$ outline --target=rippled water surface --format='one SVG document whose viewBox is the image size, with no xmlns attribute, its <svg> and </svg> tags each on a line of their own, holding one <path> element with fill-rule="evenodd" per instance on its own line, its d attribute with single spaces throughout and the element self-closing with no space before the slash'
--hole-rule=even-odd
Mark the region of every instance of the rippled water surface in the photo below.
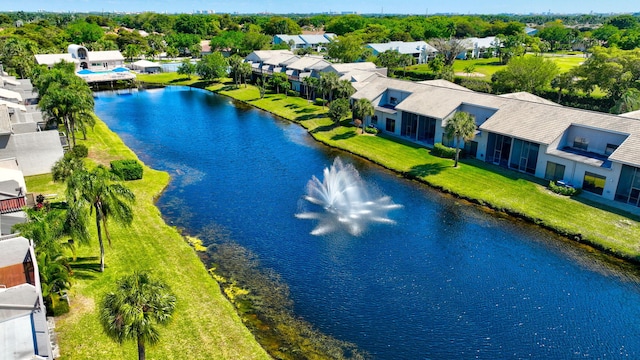
<svg viewBox="0 0 640 360">
<path fill-rule="evenodd" d="M 209 228 L 221 229 L 237 242 L 257 253 L 265 266 L 275 269 L 290 286 L 297 313 L 328 334 L 357 344 L 377 359 L 546 358 L 640 358 L 640 289 L 635 275 L 614 269 L 595 255 L 532 227 L 486 213 L 470 205 L 442 195 L 362 161 L 318 145 L 300 127 L 208 92 L 173 86 L 163 90 L 150 90 L 124 95 L 100 93 L 96 99 L 96 112 L 149 166 L 170 172 L 174 180 L 157 203 L 167 220 L 195 234 Z M 304 206 L 305 185 L 313 175 L 321 178 L 323 169 L 332 164 L 336 155 L 355 166 L 371 190 L 388 196 L 403 207 L 388 214 L 397 224 L 374 224 L 359 237 L 340 231 L 322 236 L 310 235 L 316 223 L 294 217 Z"/>
</svg>

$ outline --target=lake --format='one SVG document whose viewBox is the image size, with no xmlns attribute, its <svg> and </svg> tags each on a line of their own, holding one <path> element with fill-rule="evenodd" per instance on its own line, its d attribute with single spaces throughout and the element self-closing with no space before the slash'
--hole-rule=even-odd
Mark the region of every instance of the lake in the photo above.
<svg viewBox="0 0 640 360">
<path fill-rule="evenodd" d="M 168 222 L 195 234 L 214 227 L 259 256 L 262 265 L 275 270 L 290 287 L 296 313 L 327 334 L 356 344 L 376 359 L 631 358 L 640 357 L 640 289 L 637 274 L 611 265 L 615 261 L 542 230 L 442 194 L 342 152 L 319 145 L 299 126 L 209 92 L 183 87 L 172 87 L 122 94 L 96 93 L 96 113 L 151 167 L 169 172 L 173 179 L 157 204 Z M 308 181 L 314 176 L 322 180 L 323 169 L 330 167 L 336 157 L 354 166 L 372 194 L 386 195 L 403 207 L 387 213 L 396 224 L 370 224 L 359 237 L 340 230 L 322 236 L 310 235 L 318 223 L 294 216 L 311 206 L 304 198 Z"/>
</svg>

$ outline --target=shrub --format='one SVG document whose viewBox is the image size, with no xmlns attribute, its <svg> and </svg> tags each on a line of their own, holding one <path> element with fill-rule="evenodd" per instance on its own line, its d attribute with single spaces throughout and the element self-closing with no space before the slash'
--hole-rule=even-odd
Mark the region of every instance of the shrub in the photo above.
<svg viewBox="0 0 640 360">
<path fill-rule="evenodd" d="M 366 126 L 364 129 L 365 132 L 371 134 L 378 134 L 379 130 L 376 127 L 372 126 Z"/>
<path fill-rule="evenodd" d="M 580 189 L 577 189 L 573 187 L 561 185 L 556 184 L 554 181 L 550 181 L 549 184 L 548 188 L 555 193 L 566 196 L 572 196 L 576 195 L 580 193 Z"/>
<path fill-rule="evenodd" d="M 84 158 L 88 156 L 88 149 L 85 145 L 79 144 L 73 147 L 71 151 L 75 157 L 80 158 Z"/>
<path fill-rule="evenodd" d="M 111 171 L 125 181 L 132 180 L 142 179 L 143 173 L 143 169 L 141 164 L 137 160 L 133 160 L 115 160 L 110 163 L 111 167 Z"/>
<path fill-rule="evenodd" d="M 441 143 L 436 143 L 431 151 L 431 154 L 438 157 L 454 159 L 455 158 L 455 154 L 456 152 L 454 148 L 451 148 L 446 146 Z"/>
<path fill-rule="evenodd" d="M 321 98 L 317 98 L 314 100 L 314 104 L 318 106 L 322 106 L 327 104 L 327 101 Z"/>
<path fill-rule="evenodd" d="M 456 78 L 455 84 L 456 83 L 464 87 L 477 92 L 492 93 L 493 90 L 491 84 L 488 82 L 480 79 L 476 79 L 462 78 L 463 79 Z"/>
</svg>

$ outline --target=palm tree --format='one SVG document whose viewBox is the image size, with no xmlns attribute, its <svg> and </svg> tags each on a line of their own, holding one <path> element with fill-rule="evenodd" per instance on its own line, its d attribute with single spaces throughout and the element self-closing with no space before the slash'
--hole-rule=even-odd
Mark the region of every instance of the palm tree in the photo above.
<svg viewBox="0 0 640 360">
<path fill-rule="evenodd" d="M 139 271 L 118 280 L 116 291 L 108 293 L 102 301 L 99 312 L 99 318 L 105 332 L 110 338 L 119 343 L 129 340 L 137 340 L 138 350 L 138 360 L 146 359 L 145 346 L 156 344 L 159 340 L 159 333 L 156 325 L 164 325 L 170 321 L 176 304 L 176 297 L 165 283 L 152 278 L 147 272 Z"/>
<path fill-rule="evenodd" d="M 337 97 L 342 98 L 348 98 L 356 92 L 355 88 L 354 88 L 349 80 L 339 80 L 339 81 L 336 88 Z"/>
<path fill-rule="evenodd" d="M 79 123 L 79 128 L 84 130 L 87 115 L 93 111 L 94 105 L 94 101 L 92 91 L 86 82 L 71 72 L 63 65 L 59 68 L 55 68 L 41 75 L 36 81 L 36 86 L 41 96 L 38 106 L 44 112 L 52 119 L 60 124 L 64 124 L 66 131 L 67 141 L 75 147 L 75 141 L 76 123 Z M 72 141 L 68 141 L 71 134 Z"/>
<path fill-rule="evenodd" d="M 71 285 L 71 274 L 66 257 L 59 253 L 39 252 L 37 255 L 37 260 L 42 291 L 42 295 L 53 311 L 57 305 L 53 294 L 62 295 L 64 291 L 70 289 Z"/>
<path fill-rule="evenodd" d="M 307 99 L 308 100 L 310 99 L 309 98 L 313 92 L 309 90 L 315 89 L 318 85 L 319 79 L 311 76 L 308 76 L 303 78 L 303 82 L 305 86 L 305 91 Z"/>
<path fill-rule="evenodd" d="M 458 166 L 458 162 L 460 149 L 460 143 L 474 139 L 476 129 L 475 118 L 471 114 L 461 111 L 457 111 L 452 118 L 449 119 L 445 127 L 445 132 L 448 137 L 455 140 L 455 147 L 456 151 L 454 168 Z"/>
<path fill-rule="evenodd" d="M 619 114 L 634 111 L 640 109 L 640 90 L 633 88 L 629 88 L 623 93 L 615 104 L 609 111 L 615 114 Z"/>
<path fill-rule="evenodd" d="M 370 100 L 366 98 L 359 98 L 353 105 L 352 109 L 353 117 L 357 119 L 361 120 L 362 128 L 362 133 L 364 133 L 364 122 L 366 117 L 370 117 L 375 114 L 375 110 Z"/>
<path fill-rule="evenodd" d="M 101 255 L 100 264 L 100 271 L 104 272 L 104 247 L 102 237 L 102 227 L 111 246 L 111 242 L 106 221 L 111 218 L 124 225 L 130 225 L 133 219 L 133 213 L 131 205 L 135 200 L 135 194 L 129 189 L 115 180 L 119 179 L 101 164 L 90 171 L 82 171 L 76 172 L 67 179 L 67 185 L 66 196 L 71 214 L 78 214 L 87 209 L 95 210 L 97 232 Z"/>
<path fill-rule="evenodd" d="M 64 156 L 53 165 L 51 170 L 52 176 L 54 182 L 60 182 L 64 181 L 71 176 L 74 172 L 85 171 L 84 163 L 83 159 L 76 156 L 73 151 L 65 152 Z"/>
<path fill-rule="evenodd" d="M 329 98 L 329 102 L 332 102 L 333 98 L 333 92 L 338 86 L 339 81 L 339 77 L 337 73 L 330 72 L 328 73 L 322 73 L 320 77 L 319 85 L 322 91 L 323 96 L 323 100 L 326 100 L 325 96 L 328 92 Z"/>
<path fill-rule="evenodd" d="M 234 80 L 236 87 L 240 87 L 239 86 L 241 75 L 240 68 L 244 62 L 243 58 L 236 54 L 234 54 L 228 58 L 229 65 L 230 71 Z"/>
<path fill-rule="evenodd" d="M 247 87 L 247 78 L 251 76 L 252 72 L 252 67 L 250 63 L 244 62 L 243 62 L 240 66 L 238 70 L 239 71 L 241 76 L 244 80 L 245 88 Z"/>
</svg>

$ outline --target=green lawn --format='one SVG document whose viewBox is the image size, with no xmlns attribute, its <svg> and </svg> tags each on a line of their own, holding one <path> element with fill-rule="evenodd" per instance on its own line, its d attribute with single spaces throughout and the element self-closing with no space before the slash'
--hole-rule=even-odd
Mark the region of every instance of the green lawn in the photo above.
<svg viewBox="0 0 640 360">
<path fill-rule="evenodd" d="M 107 338 L 103 333 L 97 318 L 97 307 L 103 295 L 114 287 L 116 279 L 137 269 L 148 269 L 168 283 L 177 296 L 177 306 L 171 323 L 160 331 L 160 344 L 146 348 L 149 359 L 270 359 L 241 321 L 233 307 L 221 293 L 217 282 L 213 280 L 194 251 L 184 240 L 177 230 L 165 224 L 153 202 L 170 181 L 169 174 L 145 167 L 144 179 L 125 183 L 135 192 L 137 199 L 133 224 L 127 228 L 111 225 L 109 229 L 113 242 L 113 246 L 106 246 L 106 268 L 104 273 L 99 273 L 99 251 L 94 229 L 92 227 L 93 244 L 89 247 L 79 247 L 77 260 L 72 263 L 74 282 L 70 293 L 71 312 L 56 319 L 58 336 L 63 359 L 132 359 L 136 357 L 136 347 L 133 342 L 121 346 Z M 95 128 L 88 133 L 89 139 L 81 142 L 89 147 L 91 161 L 108 165 L 110 159 L 137 158 L 105 124 L 99 121 Z M 64 187 L 51 181 L 50 175 L 26 178 L 29 192 L 51 194 L 56 192 L 61 200 Z"/>
<path fill-rule="evenodd" d="M 566 72 L 580 65 L 587 59 L 582 56 L 560 56 L 553 54 L 544 54 L 545 58 L 554 62 L 558 67 L 561 72 Z"/>
<path fill-rule="evenodd" d="M 484 75 L 476 77 L 490 82 L 493 74 L 498 71 L 504 69 L 506 65 L 501 64 L 498 58 L 490 58 L 488 59 L 479 59 L 457 60 L 454 62 L 453 67 L 454 73 L 459 74 L 459 76 L 466 76 L 465 69 L 470 66 L 474 67 L 473 73 Z M 565 72 L 579 65 L 586 60 L 585 58 L 580 56 L 562 56 L 555 54 L 545 54 L 544 56 L 558 65 L 560 72 Z M 430 71 L 429 66 L 425 64 L 408 66 L 406 70 Z M 396 74 L 402 74 L 401 69 L 396 70 Z"/>
</svg>

